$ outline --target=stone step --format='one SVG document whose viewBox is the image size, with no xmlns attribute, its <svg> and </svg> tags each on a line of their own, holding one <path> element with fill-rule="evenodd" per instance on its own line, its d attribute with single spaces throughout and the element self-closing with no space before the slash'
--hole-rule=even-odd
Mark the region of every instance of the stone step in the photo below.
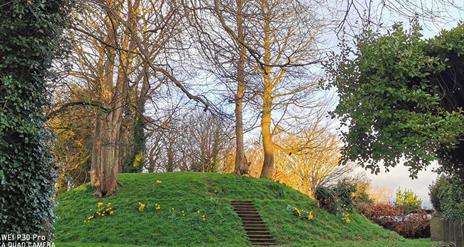
<svg viewBox="0 0 464 247">
<path fill-rule="evenodd" d="M 258 211 L 242 210 L 233 210 L 239 214 L 258 214 L 259 216 L 259 212 Z"/>
<path fill-rule="evenodd" d="M 259 216 L 240 216 L 240 218 L 244 221 L 249 220 L 253 221 L 254 220 L 262 221 L 261 217 Z"/>
<path fill-rule="evenodd" d="M 246 230 L 247 234 L 260 233 L 266 233 L 270 231 L 266 228 L 245 228 L 245 232 Z"/>
<path fill-rule="evenodd" d="M 266 223 L 261 220 L 243 220 L 242 218 L 242 224 L 245 225 L 266 225 L 264 224 Z"/>
<path fill-rule="evenodd" d="M 276 243 L 276 241 L 275 240 L 265 239 L 254 239 L 249 241 L 252 242 L 253 245 L 275 245 Z"/>
<path fill-rule="evenodd" d="M 238 217 L 260 217 L 260 216 L 259 214 L 245 213 L 236 213 L 240 216 Z"/>
<path fill-rule="evenodd" d="M 250 230 L 268 230 L 266 226 L 267 225 L 261 224 L 246 224 L 248 225 L 243 225 L 243 226 L 247 231 Z"/>
<path fill-rule="evenodd" d="M 253 206 L 255 205 L 251 202 L 246 202 L 242 201 L 244 202 L 233 202 L 230 204 L 235 205 L 242 205 Z"/>
<path fill-rule="evenodd" d="M 252 223 L 259 224 L 257 223 L 261 224 L 265 224 L 265 222 L 260 218 L 246 218 L 240 217 L 243 224 L 248 223 L 254 224 Z"/>
<path fill-rule="evenodd" d="M 246 230 L 247 234 L 267 234 L 270 232 L 266 229 L 248 229 L 250 230 Z"/>
<path fill-rule="evenodd" d="M 234 211 L 245 212 L 259 212 L 254 208 L 238 207 L 233 207 L 234 209 Z"/>
<path fill-rule="evenodd" d="M 268 233 L 269 234 L 248 234 L 248 237 L 251 239 L 271 239 L 271 240 L 273 239 L 272 235 Z"/>
<path fill-rule="evenodd" d="M 260 227 L 246 227 L 245 230 L 247 233 L 260 232 L 268 232 L 268 229 L 264 227 L 258 228 Z"/>
<path fill-rule="evenodd" d="M 247 211 L 256 211 L 256 208 L 247 206 L 233 206 L 234 210 Z"/>
<path fill-rule="evenodd" d="M 242 218 L 242 220 L 251 219 L 251 220 L 256 219 L 261 220 L 261 216 L 257 215 L 239 215 L 240 218 Z"/>
<path fill-rule="evenodd" d="M 251 208 L 251 209 L 255 208 L 255 206 L 250 204 L 233 204 L 232 207 L 237 208 Z"/>
<path fill-rule="evenodd" d="M 264 225 L 258 225 L 254 224 L 256 225 L 244 225 L 244 227 L 246 231 L 251 230 L 261 230 L 265 231 L 264 230 L 268 231 L 267 227 Z"/>
<path fill-rule="evenodd" d="M 237 211 L 239 210 L 235 211 L 239 214 L 248 214 L 259 215 L 259 212 L 255 211 Z"/>
<path fill-rule="evenodd" d="M 272 240 L 266 239 L 254 239 L 252 240 L 250 239 L 251 244 L 256 245 L 276 245 L 276 242 Z"/>
</svg>

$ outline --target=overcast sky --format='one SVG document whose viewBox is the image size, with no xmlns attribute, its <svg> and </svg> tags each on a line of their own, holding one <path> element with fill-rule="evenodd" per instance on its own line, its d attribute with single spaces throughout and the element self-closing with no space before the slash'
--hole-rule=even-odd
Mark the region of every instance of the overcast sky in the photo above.
<svg viewBox="0 0 464 247">
<path fill-rule="evenodd" d="M 430 201 L 429 194 L 428 196 L 429 191 L 428 187 L 437 177 L 436 173 L 432 172 L 432 168 L 438 167 L 435 162 L 427 171 L 421 171 L 418 175 L 418 179 L 410 179 L 409 174 L 408 168 L 400 164 L 394 168 L 390 169 L 388 173 L 384 172 L 384 171 L 377 175 L 372 174 L 368 173 L 367 176 L 371 181 L 372 185 L 375 187 L 385 187 L 390 189 L 393 193 L 391 200 L 392 202 L 394 199 L 394 194 L 400 187 L 402 191 L 406 190 L 410 190 L 417 194 L 422 200 L 423 207 L 430 208 L 432 207 Z"/>
</svg>

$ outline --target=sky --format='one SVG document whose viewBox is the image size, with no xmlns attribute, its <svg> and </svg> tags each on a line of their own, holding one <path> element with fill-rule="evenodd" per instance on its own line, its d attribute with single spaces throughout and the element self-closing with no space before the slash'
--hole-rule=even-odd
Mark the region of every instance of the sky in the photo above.
<svg viewBox="0 0 464 247">
<path fill-rule="evenodd" d="M 436 179 L 438 175 L 435 172 L 431 171 L 439 165 L 435 161 L 428 170 L 419 172 L 417 179 L 412 179 L 409 177 L 409 173 L 408 169 L 404 165 L 400 164 L 393 168 L 388 172 L 383 171 L 377 175 L 373 174 L 367 173 L 367 177 L 371 182 L 374 187 L 388 188 L 394 193 L 390 199 L 393 203 L 395 197 L 394 194 L 400 188 L 402 191 L 407 190 L 413 191 L 417 196 L 421 198 L 423 207 L 428 208 L 432 207 L 429 196 L 429 185 L 433 183 Z M 361 170 L 363 168 L 358 168 Z"/>
</svg>

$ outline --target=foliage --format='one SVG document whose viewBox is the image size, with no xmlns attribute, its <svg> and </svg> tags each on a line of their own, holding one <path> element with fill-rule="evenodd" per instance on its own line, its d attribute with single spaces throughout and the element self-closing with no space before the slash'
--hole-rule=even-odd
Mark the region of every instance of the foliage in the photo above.
<svg viewBox="0 0 464 247">
<path fill-rule="evenodd" d="M 430 199 L 434 209 L 438 212 L 442 212 L 442 210 L 440 202 L 440 198 L 442 197 L 443 191 L 448 184 L 448 182 L 445 176 L 440 176 L 434 183 L 429 186 L 429 193 Z"/>
<path fill-rule="evenodd" d="M 356 185 L 348 180 L 342 180 L 333 186 L 329 187 L 319 186 L 316 190 L 316 198 L 322 208 L 333 214 L 344 213 L 342 212 L 354 210 L 355 206 L 353 199 L 353 195 L 356 190 Z"/>
<path fill-rule="evenodd" d="M 405 237 L 412 238 L 423 238 L 430 237 L 430 220 L 425 210 L 418 210 L 414 213 L 405 216 L 399 221 L 393 224 L 394 228 L 392 229 L 396 232 Z"/>
<path fill-rule="evenodd" d="M 180 172 L 151 174 L 146 173 L 136 174 L 121 174 L 118 178 L 121 184 L 121 189 L 111 197 L 111 203 L 117 207 L 117 212 L 110 217 L 104 217 L 87 224 L 81 222 L 87 211 L 94 209 L 99 199 L 92 196 L 92 189 L 90 185 L 84 185 L 62 194 L 57 197 L 59 204 L 56 210 L 59 217 L 56 223 L 57 242 L 81 242 L 115 244 L 133 244 L 153 246 L 249 246 L 245 232 L 238 217 L 230 204 L 230 200 L 249 200 L 253 201 L 261 216 L 278 243 L 284 245 L 307 245 L 313 242 L 356 240 L 379 240 L 388 239 L 393 242 L 401 240 L 400 236 L 373 224 L 364 217 L 356 213 L 350 213 L 351 224 L 343 224 L 339 216 L 331 214 L 318 208 L 315 203 L 305 195 L 286 186 L 266 179 L 258 179 L 230 174 Z M 297 220 L 287 209 L 288 205 L 314 212 L 314 219 L 309 223 L 305 220 Z M 147 204 L 143 214 L 137 210 L 138 201 Z M 155 212 L 155 203 L 161 204 L 161 209 Z M 175 208 L 175 217 L 171 217 L 170 208 Z M 156 180 L 161 180 L 161 184 L 154 184 Z M 187 215 L 182 217 L 182 211 Z M 207 219 L 202 221 L 202 215 Z"/>
<path fill-rule="evenodd" d="M 365 216 L 370 219 L 374 219 L 383 216 L 400 216 L 401 214 L 401 210 L 395 207 L 394 205 L 390 204 L 378 203 L 380 204 L 370 205 L 363 205 L 359 211 L 359 212 Z"/>
<path fill-rule="evenodd" d="M 71 111 L 64 112 L 52 118 L 47 121 L 47 127 L 54 131 L 55 139 L 51 148 L 55 164 L 58 168 L 57 189 L 57 193 L 61 193 L 90 181 L 88 174 L 90 169 L 91 161 L 90 156 L 92 145 L 92 141 L 93 127 L 95 123 L 94 117 L 95 113 L 91 108 L 76 107 Z M 70 96 L 72 101 L 78 101 L 84 98 L 89 98 L 92 93 L 90 90 L 83 90 L 76 86 L 72 86 L 73 95 Z"/>
<path fill-rule="evenodd" d="M 296 134 L 286 132 L 275 135 L 273 140 L 280 148 L 275 150 L 273 175 L 272 179 L 286 184 L 295 189 L 296 189 L 314 199 L 316 190 L 319 185 L 332 183 L 345 176 L 351 172 L 352 166 L 339 166 L 340 150 L 337 136 L 325 128 L 320 127 L 318 123 L 308 127 Z M 251 163 L 249 174 L 254 177 L 259 177 L 261 173 L 264 156 L 260 142 L 254 142 L 255 144 L 247 148 L 246 157 Z M 229 167 L 234 165 L 231 161 Z M 222 170 L 227 173 L 227 168 Z"/>
<path fill-rule="evenodd" d="M 463 182 L 458 178 L 454 177 L 450 177 L 440 176 L 437 181 L 429 187 L 431 200 L 435 210 L 447 218 L 464 218 L 464 187 Z"/>
<path fill-rule="evenodd" d="M 53 203 L 51 199 L 53 195 L 55 175 L 49 150 L 51 135 L 44 127 L 44 117 L 41 108 L 47 103 L 46 96 L 46 79 L 49 75 L 48 70 L 59 47 L 65 9 L 64 0 L 52 0 L 48 1 L 36 0 L 24 1 L 12 0 L 7 2 L 2 2 L 0 9 L 0 15 L 2 19 L 0 23 L 0 168 L 0 232 L 15 234 L 39 234 L 51 237 L 53 214 Z"/>
<path fill-rule="evenodd" d="M 356 206 L 360 204 L 373 204 L 374 200 L 370 197 L 369 193 L 370 185 L 368 182 L 359 182 L 357 183 L 356 184 L 356 189 L 352 195 L 353 202 Z"/>
<path fill-rule="evenodd" d="M 430 221 L 425 210 L 417 210 L 413 213 L 409 214 L 405 214 L 402 209 L 398 208 L 391 204 L 386 204 L 381 203 L 373 205 L 365 204 L 358 205 L 359 212 L 374 222 L 386 228 L 394 231 L 405 237 L 415 238 L 422 237 L 430 237 Z"/>
<path fill-rule="evenodd" d="M 343 124 L 350 130 L 343 133 L 343 142 L 347 145 L 343 152 L 343 161 L 357 161 L 366 168 L 376 173 L 380 172 L 379 164 L 383 163 L 386 169 L 393 167 L 404 158 L 412 177 L 416 177 L 418 172 L 438 157 L 438 148 L 454 146 L 464 131 L 464 116 L 458 108 L 451 110 L 442 103 L 445 92 L 440 91 L 443 86 L 435 81 L 438 75 L 448 68 L 446 54 L 437 55 L 427 51 L 431 46 L 450 45 L 446 42 L 441 42 L 440 37 L 428 42 L 421 38 L 420 28 L 415 21 L 410 31 L 404 30 L 401 25 L 395 25 L 392 31 L 384 35 L 380 35 L 368 30 L 357 38 L 355 49 L 351 49 L 347 44 L 342 44 L 342 53 L 331 57 L 330 62 L 325 64 L 329 79 L 328 86 L 337 87 L 340 102 L 333 114 L 341 119 Z M 461 47 L 462 38 L 449 39 L 443 38 L 457 46 Z M 463 33 L 460 27 L 457 31 L 460 38 Z M 461 49 L 456 54 L 462 54 Z"/>
<path fill-rule="evenodd" d="M 420 209 L 422 205 L 422 201 L 414 192 L 410 191 L 402 191 L 399 189 L 396 193 L 395 206 L 400 209 L 406 214 L 413 212 L 418 209 Z"/>
</svg>

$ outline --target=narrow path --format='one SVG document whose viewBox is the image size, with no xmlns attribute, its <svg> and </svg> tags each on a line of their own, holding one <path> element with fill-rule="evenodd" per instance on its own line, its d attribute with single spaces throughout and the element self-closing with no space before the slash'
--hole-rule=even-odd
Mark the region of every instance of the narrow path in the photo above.
<svg viewBox="0 0 464 247">
<path fill-rule="evenodd" d="M 231 203 L 235 211 L 241 219 L 244 228 L 247 234 L 248 238 L 252 245 L 266 246 L 273 245 L 277 245 L 275 240 L 269 231 L 265 223 L 262 219 L 253 203 L 250 201 L 232 201 Z"/>
</svg>

